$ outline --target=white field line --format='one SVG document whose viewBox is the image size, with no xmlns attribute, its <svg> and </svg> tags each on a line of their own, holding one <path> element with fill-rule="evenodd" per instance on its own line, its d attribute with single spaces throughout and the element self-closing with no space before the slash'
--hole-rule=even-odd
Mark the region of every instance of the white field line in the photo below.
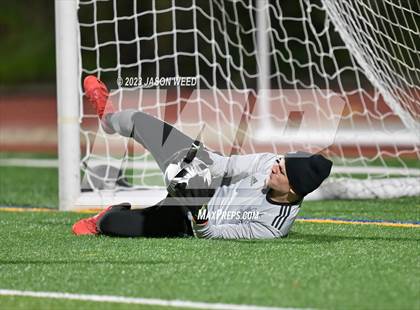
<svg viewBox="0 0 420 310">
<path fill-rule="evenodd" d="M 357 166 L 351 167 L 337 166 L 333 166 L 332 170 L 332 174 L 338 173 L 359 174 L 386 174 L 390 173 L 394 174 L 416 176 L 420 176 L 420 169 L 412 168 L 383 167 L 367 166 Z M 15 159 L 11 158 L 9 159 L 0 159 L 0 166 L 34 167 L 35 168 L 58 168 L 58 159 L 25 159 L 17 158 Z M 151 169 L 160 170 L 155 161 L 141 161 L 130 163 L 130 167 L 137 169 Z M 92 167 L 96 165 L 109 164 L 106 160 L 92 160 L 88 162 Z M 110 164 L 114 163 L 117 168 L 121 163 L 111 161 Z"/>
<path fill-rule="evenodd" d="M 29 159 L 15 158 L 12 158 L 8 159 L 0 159 L 0 166 L 9 166 L 24 167 L 45 168 L 57 168 L 58 166 L 58 160 L 56 159 Z"/>
<path fill-rule="evenodd" d="M 178 307 L 198 309 L 232 310 L 301 310 L 304 308 L 293 308 L 271 307 L 267 307 L 252 305 L 225 304 L 221 303 L 214 303 L 198 302 L 182 300 L 169 300 L 146 298 L 140 298 L 119 296 L 105 295 L 76 294 L 59 292 L 44 292 L 28 291 L 14 290 L 0 289 L 0 295 L 5 296 L 20 296 L 40 298 L 45 298 L 88 301 L 132 304 L 150 305 L 172 307 Z"/>
<path fill-rule="evenodd" d="M 41 159 L 19 158 L 5 158 L 0 160 L 0 166 L 28 167 L 37 168 L 58 168 L 58 159 Z M 142 161 L 138 162 L 130 163 L 130 167 L 137 169 L 154 169 L 159 170 L 159 166 L 153 161 Z M 121 162 L 114 160 L 109 162 L 105 160 L 90 160 L 89 164 L 92 168 L 96 165 L 102 165 L 113 164 L 117 167 L 121 166 Z"/>
<path fill-rule="evenodd" d="M 22 167 L 45 168 L 58 168 L 59 164 L 58 159 L 35 159 L 13 158 L 7 159 L 0 159 L 0 166 L 11 166 Z M 154 169 L 159 170 L 159 166 L 153 161 L 142 161 L 138 162 L 130 163 L 130 167 L 137 169 Z M 113 164 L 117 167 L 121 165 L 120 161 L 113 160 L 109 162 L 106 160 L 90 160 L 89 165 L 93 167 L 96 165 L 100 165 Z"/>
</svg>

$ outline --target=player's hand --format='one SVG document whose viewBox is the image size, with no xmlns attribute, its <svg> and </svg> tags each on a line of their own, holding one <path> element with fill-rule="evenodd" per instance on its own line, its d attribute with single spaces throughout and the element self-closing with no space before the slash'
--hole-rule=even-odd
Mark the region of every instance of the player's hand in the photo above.
<svg viewBox="0 0 420 310">
<path fill-rule="evenodd" d="M 208 216 L 207 203 L 200 208 L 196 214 L 192 214 L 194 223 L 198 225 L 206 225 L 208 221 Z"/>
</svg>

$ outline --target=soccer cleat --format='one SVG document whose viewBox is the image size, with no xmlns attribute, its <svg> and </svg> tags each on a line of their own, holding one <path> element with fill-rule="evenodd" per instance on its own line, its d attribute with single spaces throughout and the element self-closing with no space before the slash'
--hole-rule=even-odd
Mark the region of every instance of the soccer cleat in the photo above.
<svg viewBox="0 0 420 310">
<path fill-rule="evenodd" d="M 97 235 L 99 232 L 97 228 L 95 223 L 92 218 L 88 218 L 86 219 L 82 219 L 77 222 L 73 225 L 72 230 L 73 234 L 78 235 Z"/>
<path fill-rule="evenodd" d="M 89 74 L 84 80 L 84 88 L 86 97 L 88 100 L 94 107 L 99 118 L 102 119 L 105 114 L 116 112 L 112 104 L 113 103 L 108 102 L 109 92 L 105 84 L 94 76 Z"/>
<path fill-rule="evenodd" d="M 95 235 L 99 234 L 99 231 L 97 227 L 97 223 L 104 215 L 104 214 L 112 208 L 112 206 L 110 206 L 103 210 L 99 213 L 92 217 L 87 218 L 79 220 L 73 225 L 72 230 L 73 234 L 78 235 Z"/>
</svg>

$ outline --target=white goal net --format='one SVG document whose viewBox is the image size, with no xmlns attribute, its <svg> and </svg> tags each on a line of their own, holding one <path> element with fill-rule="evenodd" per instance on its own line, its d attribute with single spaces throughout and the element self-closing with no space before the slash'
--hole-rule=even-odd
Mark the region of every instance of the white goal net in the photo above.
<svg viewBox="0 0 420 310">
<path fill-rule="evenodd" d="M 419 194 L 419 184 L 420 44 L 419 40 L 420 8 L 418 1 L 400 0 L 300 0 L 292 1 L 240 0 L 147 0 L 79 0 L 77 13 L 78 23 L 78 91 L 80 102 L 79 116 L 81 137 L 82 194 L 77 205 L 93 206 L 137 198 L 139 204 L 147 204 L 145 192 L 162 195 L 162 175 L 146 150 L 124 138 L 104 133 L 93 111 L 83 99 L 82 80 L 87 75 L 95 75 L 105 82 L 111 90 L 111 100 L 118 109 L 136 108 L 173 124 L 195 138 L 199 133 L 207 146 L 224 154 L 266 152 L 282 153 L 293 150 L 321 151 L 334 161 L 333 175 L 312 198 L 384 198 Z M 174 82 L 179 77 L 190 78 L 190 85 L 181 85 Z M 159 78 L 158 83 L 150 84 L 150 78 Z"/>
</svg>

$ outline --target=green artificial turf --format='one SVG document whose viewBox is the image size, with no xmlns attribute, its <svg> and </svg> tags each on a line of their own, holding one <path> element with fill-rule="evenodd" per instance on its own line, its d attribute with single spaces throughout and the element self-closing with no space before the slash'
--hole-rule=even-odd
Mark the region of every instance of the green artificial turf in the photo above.
<svg viewBox="0 0 420 310">
<path fill-rule="evenodd" d="M 9 296 L 0 296 L 0 305 L 2 309 L 25 310 L 29 309 L 34 310 L 75 310 L 73 309 L 82 310 L 98 309 L 105 310 L 167 310 L 168 307 L 150 306 L 139 304 L 110 303 L 104 302 L 99 303 L 91 301 L 67 300 L 44 298 L 23 297 Z M 183 308 L 174 308 L 178 310 Z"/>
<path fill-rule="evenodd" d="M 129 239 L 89 236 L 75 237 L 70 232 L 72 223 L 87 215 L 74 213 L 56 212 L 0 212 L 0 234 L 2 238 L 0 252 L 0 288 L 9 289 L 115 295 L 137 297 L 264 305 L 268 306 L 321 308 L 332 309 L 415 309 L 419 304 L 418 296 L 420 284 L 419 259 L 419 228 L 404 228 L 351 225 L 297 223 L 287 239 L 239 241 L 184 239 Z M 14 306 L 31 302 L 31 298 L 0 298 L 0 309 L 4 305 Z M 70 307 L 68 301 L 46 301 L 47 305 L 52 303 L 57 306 Z M 102 308 L 101 304 L 92 303 L 92 309 Z"/>
<path fill-rule="evenodd" d="M 24 206 L 39 207 L 58 208 L 58 170 L 55 168 L 39 168 L 17 167 L 8 167 L 2 166 L 0 169 L 0 205 L 11 206 Z"/>
<path fill-rule="evenodd" d="M 303 307 L 327 309 L 416 309 L 420 308 L 419 228 L 403 228 L 363 225 L 319 224 L 297 222 L 288 238 L 279 240 L 225 241 L 221 240 L 177 239 L 126 239 L 90 236 L 76 237 L 70 233 L 71 225 L 86 214 L 66 212 L 0 212 L 0 289 L 7 289 L 114 295 L 150 298 L 173 299 L 285 307 Z M 420 222 L 420 197 L 383 200 L 342 200 L 305 202 L 299 216 L 309 218 L 332 218 L 413 222 Z M 0 167 L 0 205 L 57 208 L 57 169 Z M 146 306 L 22 297 L 0 297 L 0 309 L 140 309 Z M 159 309 L 153 306 L 144 309 Z"/>
<path fill-rule="evenodd" d="M 377 220 L 390 221 L 413 222 L 420 222 L 420 197 L 401 197 L 403 198 L 391 199 L 347 200 L 313 201 L 304 201 L 303 206 L 300 213 L 300 217 L 319 218 L 335 218 L 355 220 Z"/>
</svg>

